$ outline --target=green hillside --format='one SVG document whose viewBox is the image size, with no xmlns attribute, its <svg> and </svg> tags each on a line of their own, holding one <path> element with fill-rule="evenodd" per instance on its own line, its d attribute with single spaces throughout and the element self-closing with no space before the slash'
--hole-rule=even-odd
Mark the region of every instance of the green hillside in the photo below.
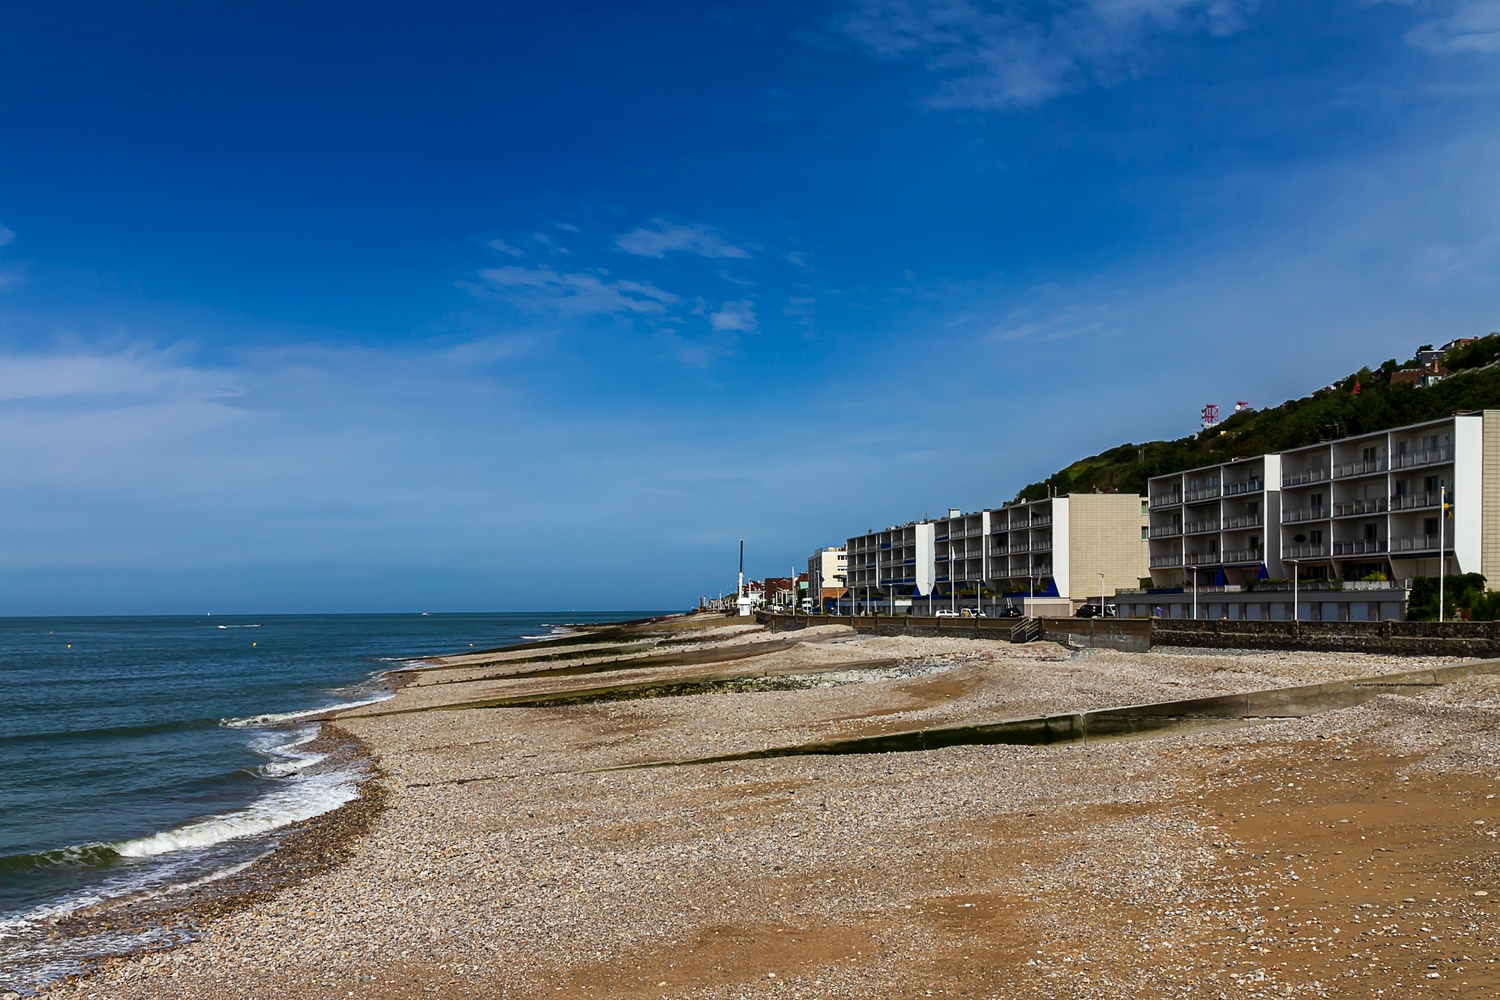
<svg viewBox="0 0 1500 1000">
<path fill-rule="evenodd" d="M 1363 368 L 1327 388 L 1272 409 L 1243 411 L 1200 433 L 1172 441 L 1130 443 L 1078 461 L 1041 482 L 1028 485 L 1016 495 L 1016 502 L 1057 494 L 1111 490 L 1144 494 L 1150 477 L 1448 416 L 1456 412 L 1500 407 L 1500 333 L 1494 333 L 1449 351 L 1442 360 L 1453 374 L 1426 388 L 1390 381 L 1394 372 L 1418 367 L 1415 360 L 1404 363 L 1391 359 L 1373 369 Z"/>
</svg>

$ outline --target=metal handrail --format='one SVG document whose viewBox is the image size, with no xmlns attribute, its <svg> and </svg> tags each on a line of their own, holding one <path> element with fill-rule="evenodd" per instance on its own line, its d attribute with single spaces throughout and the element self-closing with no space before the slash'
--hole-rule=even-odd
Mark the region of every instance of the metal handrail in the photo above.
<svg viewBox="0 0 1500 1000">
<path fill-rule="evenodd" d="M 1323 520 L 1329 517 L 1328 507 L 1306 508 L 1298 510 L 1282 510 L 1281 520 L 1283 524 L 1297 523 L 1302 521 Z"/>
<path fill-rule="evenodd" d="M 1431 464 L 1438 462 L 1452 461 L 1453 455 L 1453 450 L 1451 446 L 1395 455 L 1391 464 L 1393 469 L 1406 468 Z"/>
<path fill-rule="evenodd" d="M 1292 487 L 1325 481 L 1329 479 L 1329 469 L 1320 467 L 1297 473 L 1283 475 L 1282 480 L 1283 487 Z"/>
<path fill-rule="evenodd" d="M 1390 538 L 1390 552 L 1413 551 L 1437 551 L 1440 546 L 1440 535 L 1427 534 L 1419 536 L 1405 536 Z"/>
<path fill-rule="evenodd" d="M 1424 494 L 1394 495 L 1389 500 L 1390 510 L 1395 511 L 1425 508 L 1439 506 L 1442 501 L 1442 494 L 1438 493 L 1422 493 Z"/>
<path fill-rule="evenodd" d="M 1363 460 L 1355 462 L 1338 463 L 1333 468 L 1333 478 L 1341 478 L 1370 474 L 1387 471 L 1388 467 L 1387 460 L 1382 457 L 1372 460 Z"/>
<path fill-rule="evenodd" d="M 1366 498 L 1354 501 L 1335 503 L 1333 507 L 1333 516 L 1338 517 L 1352 516 L 1387 512 L 1390 503 L 1386 497 Z"/>
</svg>

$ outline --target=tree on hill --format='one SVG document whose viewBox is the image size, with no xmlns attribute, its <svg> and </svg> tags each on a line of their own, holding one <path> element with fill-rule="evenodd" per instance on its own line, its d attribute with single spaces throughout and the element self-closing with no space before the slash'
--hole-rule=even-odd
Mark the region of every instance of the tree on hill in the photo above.
<svg viewBox="0 0 1500 1000">
<path fill-rule="evenodd" d="M 1442 360 L 1450 375 L 1424 388 L 1407 381 L 1391 382 L 1394 372 L 1420 367 L 1415 359 L 1402 364 L 1391 358 L 1375 369 L 1366 367 L 1310 395 L 1264 410 L 1246 409 L 1197 434 L 1175 440 L 1123 445 L 1081 460 L 1041 481 L 1022 488 L 1013 503 L 1073 492 L 1113 491 L 1144 494 L 1151 477 L 1446 417 L 1454 413 L 1500 407 L 1500 333 L 1493 333 L 1447 351 Z"/>
</svg>

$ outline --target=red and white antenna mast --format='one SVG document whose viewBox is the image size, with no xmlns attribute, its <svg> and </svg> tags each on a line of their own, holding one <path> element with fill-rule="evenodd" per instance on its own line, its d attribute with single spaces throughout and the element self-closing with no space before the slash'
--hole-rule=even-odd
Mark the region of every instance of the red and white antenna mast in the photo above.
<svg viewBox="0 0 1500 1000">
<path fill-rule="evenodd" d="M 1241 400 L 1236 402 L 1234 412 L 1239 413 L 1251 407 L 1248 401 Z"/>
<path fill-rule="evenodd" d="M 1220 421 L 1219 408 L 1217 404 L 1213 403 L 1208 403 L 1203 407 L 1202 414 L 1202 428 L 1206 430 L 1211 427 L 1217 425 Z"/>
</svg>

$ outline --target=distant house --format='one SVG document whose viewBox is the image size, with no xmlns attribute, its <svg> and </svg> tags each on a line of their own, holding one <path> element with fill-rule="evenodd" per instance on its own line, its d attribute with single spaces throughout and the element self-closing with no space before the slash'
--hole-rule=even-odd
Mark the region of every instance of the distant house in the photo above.
<svg viewBox="0 0 1500 1000">
<path fill-rule="evenodd" d="M 1411 384 L 1420 388 L 1424 388 L 1441 380 L 1449 375 L 1449 370 L 1437 359 L 1424 362 L 1419 368 L 1401 370 L 1392 373 L 1390 380 L 1392 384 Z"/>
</svg>

